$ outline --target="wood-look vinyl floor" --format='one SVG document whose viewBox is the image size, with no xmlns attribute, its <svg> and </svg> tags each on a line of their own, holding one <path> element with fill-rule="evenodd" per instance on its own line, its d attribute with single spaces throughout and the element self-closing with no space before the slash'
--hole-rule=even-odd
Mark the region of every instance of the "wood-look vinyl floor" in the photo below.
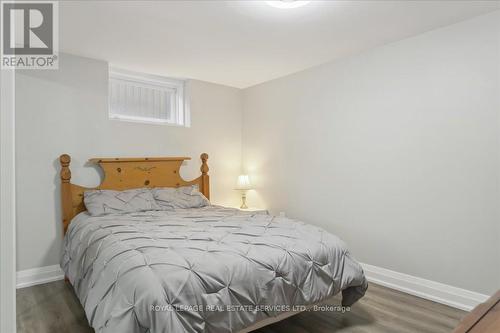
<svg viewBox="0 0 500 333">
<path fill-rule="evenodd" d="M 255 333 L 328 333 L 334 332 L 351 333 L 439 333 L 451 332 L 466 314 L 466 312 L 406 294 L 374 284 L 370 284 L 367 294 L 346 313 L 336 312 L 315 312 L 311 311 L 299 314 L 267 327 L 255 331 Z M 54 282 L 17 290 L 17 317 L 18 333 L 93 333 L 93 329 L 89 327 L 83 310 L 71 287 L 63 281 Z"/>
</svg>

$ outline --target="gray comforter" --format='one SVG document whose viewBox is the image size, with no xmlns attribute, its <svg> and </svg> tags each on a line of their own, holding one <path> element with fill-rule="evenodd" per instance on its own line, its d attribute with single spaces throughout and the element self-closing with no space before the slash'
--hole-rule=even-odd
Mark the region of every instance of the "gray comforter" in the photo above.
<svg viewBox="0 0 500 333">
<path fill-rule="evenodd" d="M 320 228 L 290 219 L 261 214 L 243 213 L 233 209 L 211 206 L 203 208 L 160 211 L 91 217 L 84 211 L 73 220 L 65 237 L 61 264 L 84 308 L 90 324 L 98 332 L 122 333 L 133 332 L 173 333 L 190 332 L 236 332 L 261 320 L 278 315 L 283 311 L 301 309 L 296 305 L 309 305 L 321 301 L 342 291 L 344 305 L 350 305 L 363 296 L 367 283 L 361 267 L 350 255 L 344 243 L 338 238 Z"/>
</svg>

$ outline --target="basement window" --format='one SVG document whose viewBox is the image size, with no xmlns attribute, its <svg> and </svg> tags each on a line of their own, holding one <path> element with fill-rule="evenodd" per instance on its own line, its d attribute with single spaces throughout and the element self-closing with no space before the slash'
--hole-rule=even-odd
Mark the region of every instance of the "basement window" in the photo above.
<svg viewBox="0 0 500 333">
<path fill-rule="evenodd" d="M 182 126 L 189 127 L 190 123 L 189 111 L 187 107 L 185 81 L 178 79 L 132 72 L 120 69 L 110 68 L 109 75 L 109 118 L 115 120 L 159 124 Z"/>
</svg>

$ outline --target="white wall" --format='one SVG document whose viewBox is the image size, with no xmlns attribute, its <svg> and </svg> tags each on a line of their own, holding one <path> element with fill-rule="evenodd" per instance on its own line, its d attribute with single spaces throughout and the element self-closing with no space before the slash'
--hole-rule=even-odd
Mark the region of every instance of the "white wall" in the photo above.
<svg viewBox="0 0 500 333">
<path fill-rule="evenodd" d="M 190 156 L 194 158 L 182 169 L 185 180 L 199 175 L 200 153 L 207 152 L 210 156 L 208 162 L 210 169 L 212 202 L 232 206 L 239 203 L 239 194 L 232 189 L 241 168 L 241 91 L 237 89 L 198 81 L 190 81 L 188 87 L 191 97 L 191 128 L 121 122 L 107 119 L 107 84 L 108 66 L 106 62 L 69 55 L 62 55 L 59 70 L 21 71 L 16 77 L 17 219 L 17 270 L 58 264 L 61 246 L 61 234 L 58 155 L 68 152 L 72 157 L 72 183 L 95 187 L 99 182 L 99 175 L 95 167 L 84 165 L 90 157 L 141 156 Z"/>
<path fill-rule="evenodd" d="M 15 174 L 15 130 L 14 126 L 15 118 L 15 70 L 1 69 L 0 74 L 0 192 L 0 256 L 1 260 L 0 279 L 0 332 L 16 332 L 16 308 L 12 306 L 16 300 L 16 295 L 15 291 L 16 279 L 15 273 L 16 269 L 15 250 Z"/>
<path fill-rule="evenodd" d="M 382 47 L 344 60 L 324 65 L 244 90 L 243 141 L 244 164 L 259 189 L 249 195 L 249 205 L 265 205 L 275 212 L 284 211 L 289 215 L 321 226 L 343 238 L 359 261 L 416 276 L 484 293 L 492 293 L 500 287 L 499 138 L 500 14 L 496 12 Z"/>
</svg>

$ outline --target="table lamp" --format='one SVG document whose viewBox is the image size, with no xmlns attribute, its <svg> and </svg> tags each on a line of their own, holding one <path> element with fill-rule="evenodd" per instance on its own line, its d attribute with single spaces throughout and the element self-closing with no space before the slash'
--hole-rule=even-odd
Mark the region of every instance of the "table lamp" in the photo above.
<svg viewBox="0 0 500 333">
<path fill-rule="evenodd" d="M 240 208 L 241 209 L 246 209 L 248 208 L 246 204 L 246 191 L 252 189 L 252 186 L 248 175 L 240 175 L 238 177 L 236 189 L 241 191 L 242 193 L 242 204 Z"/>
</svg>

